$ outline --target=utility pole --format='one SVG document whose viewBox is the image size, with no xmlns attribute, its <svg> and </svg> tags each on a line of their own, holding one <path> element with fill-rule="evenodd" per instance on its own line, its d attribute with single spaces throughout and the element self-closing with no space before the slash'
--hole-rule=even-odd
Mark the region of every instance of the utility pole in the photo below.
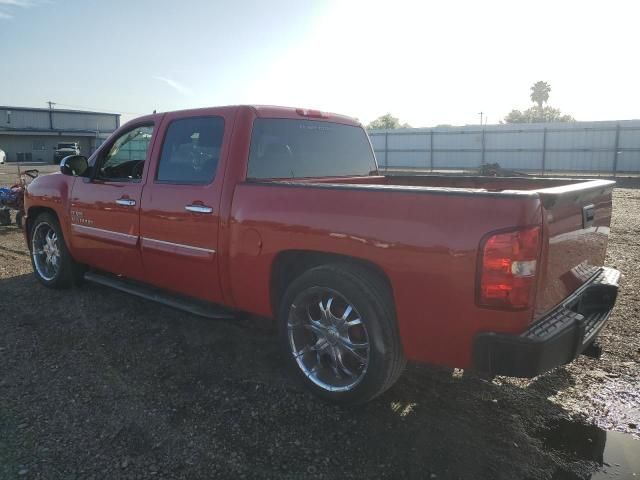
<svg viewBox="0 0 640 480">
<path fill-rule="evenodd" d="M 483 119 L 484 111 L 483 113 L 482 111 L 478 113 L 480 117 L 480 125 L 483 125 Z"/>
<path fill-rule="evenodd" d="M 53 130 L 53 106 L 57 104 L 56 103 L 51 101 L 47 101 L 49 102 L 45 102 L 49 105 L 49 117 L 50 129 Z"/>
</svg>

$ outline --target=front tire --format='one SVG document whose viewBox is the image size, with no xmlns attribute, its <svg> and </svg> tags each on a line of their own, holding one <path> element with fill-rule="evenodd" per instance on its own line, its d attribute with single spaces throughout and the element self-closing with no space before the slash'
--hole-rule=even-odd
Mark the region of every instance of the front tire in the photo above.
<svg viewBox="0 0 640 480">
<path fill-rule="evenodd" d="M 44 285 L 51 288 L 70 288 L 73 284 L 78 282 L 82 276 L 82 268 L 72 258 L 66 246 L 61 228 L 56 217 L 49 213 L 42 213 L 36 217 L 31 228 L 29 237 L 31 260 L 36 278 Z"/>
<path fill-rule="evenodd" d="M 402 352 L 391 292 L 383 280 L 363 267 L 347 264 L 332 264 L 312 268 L 293 281 L 286 291 L 279 309 L 279 320 L 282 344 L 289 362 L 306 387 L 319 396 L 333 402 L 345 404 L 358 404 L 366 402 L 381 394 L 393 385 L 403 370 L 406 362 Z"/>
</svg>

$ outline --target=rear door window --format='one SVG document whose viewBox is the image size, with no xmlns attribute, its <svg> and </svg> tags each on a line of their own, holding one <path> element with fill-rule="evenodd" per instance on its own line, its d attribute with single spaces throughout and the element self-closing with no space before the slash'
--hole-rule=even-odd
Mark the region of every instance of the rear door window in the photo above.
<svg viewBox="0 0 640 480">
<path fill-rule="evenodd" d="M 208 184 L 212 182 L 215 176 L 220 157 L 224 130 L 224 119 L 220 117 L 192 117 L 172 121 L 168 128 L 166 133 L 156 177 L 156 182 L 161 183 L 192 184 Z"/>
<path fill-rule="evenodd" d="M 254 121 L 247 177 L 252 179 L 344 176 L 366 176 L 376 169 L 375 159 L 367 136 L 364 130 L 360 127 L 323 121 L 288 119 L 258 119 Z"/>
</svg>

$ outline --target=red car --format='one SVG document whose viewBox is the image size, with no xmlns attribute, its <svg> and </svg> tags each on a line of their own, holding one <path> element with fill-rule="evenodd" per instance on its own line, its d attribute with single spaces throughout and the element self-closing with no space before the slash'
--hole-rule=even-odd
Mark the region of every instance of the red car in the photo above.
<svg viewBox="0 0 640 480">
<path fill-rule="evenodd" d="M 213 318 L 232 317 L 238 310 L 277 319 L 289 361 L 309 388 L 325 398 L 346 403 L 364 402 L 382 393 L 396 381 L 407 360 L 480 371 L 487 374 L 531 377 L 572 360 L 590 345 L 607 320 L 616 298 L 619 272 L 603 266 L 611 217 L 613 181 L 546 178 L 487 178 L 464 176 L 387 176 L 380 174 L 366 131 L 352 118 L 310 110 L 256 106 L 233 106 L 155 114 L 133 120 L 116 131 L 89 159 L 77 155 L 62 160 L 61 173 L 40 177 L 28 187 L 26 235 L 35 274 L 42 284 L 60 289 L 84 278 Z"/>
</svg>

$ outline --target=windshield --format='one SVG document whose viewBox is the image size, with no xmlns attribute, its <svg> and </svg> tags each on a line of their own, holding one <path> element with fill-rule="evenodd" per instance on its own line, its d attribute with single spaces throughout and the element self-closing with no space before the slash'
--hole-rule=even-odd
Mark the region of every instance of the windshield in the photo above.
<svg viewBox="0 0 640 480">
<path fill-rule="evenodd" d="M 373 153 L 365 131 L 359 127 L 322 121 L 287 119 L 258 119 L 254 121 L 247 177 L 256 179 L 275 178 L 326 177 L 333 176 L 366 176 L 377 169 Z"/>
</svg>

